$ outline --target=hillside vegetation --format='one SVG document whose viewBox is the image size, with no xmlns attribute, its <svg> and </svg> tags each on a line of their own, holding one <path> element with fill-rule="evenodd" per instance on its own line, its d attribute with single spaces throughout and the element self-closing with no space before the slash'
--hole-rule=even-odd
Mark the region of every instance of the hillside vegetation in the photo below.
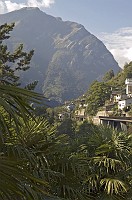
<svg viewBox="0 0 132 200">
<path fill-rule="evenodd" d="M 119 74 L 115 75 L 114 76 L 113 70 L 108 71 L 104 76 L 102 82 L 96 81 L 93 82 L 88 90 L 84 96 L 85 96 L 85 99 L 88 105 L 87 112 L 91 115 L 95 115 L 99 109 L 101 107 L 105 105 L 105 102 L 110 100 L 110 96 L 112 92 L 112 90 L 116 90 L 120 91 L 125 92 L 125 79 L 128 78 L 132 78 L 132 61 L 124 66 L 124 69 L 117 73 Z"/>
</svg>

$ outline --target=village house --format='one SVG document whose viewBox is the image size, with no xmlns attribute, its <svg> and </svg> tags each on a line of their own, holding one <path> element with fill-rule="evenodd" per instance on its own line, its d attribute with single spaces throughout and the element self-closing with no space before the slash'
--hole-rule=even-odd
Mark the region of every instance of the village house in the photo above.
<svg viewBox="0 0 132 200">
<path fill-rule="evenodd" d="M 125 108 L 127 108 L 132 105 L 132 97 L 128 98 L 119 100 L 118 105 L 118 109 L 123 110 Z"/>
<path fill-rule="evenodd" d="M 126 88 L 126 92 L 127 96 L 132 97 L 132 78 L 128 78 L 125 80 Z"/>
<path fill-rule="evenodd" d="M 124 95 L 122 91 L 112 91 L 112 93 L 110 99 L 111 102 L 115 103 L 122 99 L 122 98 L 126 98 L 127 96 L 124 92 Z"/>
<path fill-rule="evenodd" d="M 125 80 L 126 90 L 126 97 L 125 98 L 121 98 L 118 102 L 118 109 L 123 110 L 125 108 L 129 108 L 132 104 L 132 78 L 128 78 Z"/>
<path fill-rule="evenodd" d="M 86 109 L 84 108 L 82 108 L 75 111 L 75 119 L 79 121 L 84 121 L 87 117 L 86 113 Z"/>
<path fill-rule="evenodd" d="M 126 115 L 124 108 L 129 109 L 132 104 L 132 78 L 130 78 L 125 80 L 125 84 L 126 86 L 123 90 L 119 90 L 113 91 L 111 93 L 110 102 L 107 104 L 105 104 L 93 119 L 95 118 L 98 118 L 100 116 L 107 116 L 105 117 L 113 116 L 114 112 L 114 108 L 116 104 L 119 111 L 123 111 L 122 114 L 122 115 Z M 78 107 L 79 108 L 75 109 L 75 104 L 73 103 L 68 102 L 66 106 L 65 107 L 67 111 L 59 114 L 59 120 L 64 120 L 65 118 L 69 118 L 71 117 L 70 113 L 74 110 L 74 116 L 75 120 L 79 121 L 83 121 L 89 118 L 89 117 L 87 114 L 87 109 L 88 103 L 87 105 L 86 100 L 84 96 L 83 97 L 82 99 L 77 99 L 76 101 L 76 105 L 77 103 Z M 96 119 L 94 120 L 97 121 Z"/>
</svg>

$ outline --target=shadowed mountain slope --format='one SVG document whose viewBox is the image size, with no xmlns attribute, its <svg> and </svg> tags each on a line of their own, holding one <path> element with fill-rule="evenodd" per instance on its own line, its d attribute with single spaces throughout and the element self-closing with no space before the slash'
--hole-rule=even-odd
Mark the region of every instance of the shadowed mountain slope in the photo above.
<svg viewBox="0 0 132 200">
<path fill-rule="evenodd" d="M 14 22 L 16 23 L 16 26 L 11 34 L 11 38 L 8 42 L 9 49 L 15 48 L 19 43 L 23 43 L 26 50 L 35 49 L 35 54 L 32 60 L 31 67 L 28 72 L 21 73 L 21 78 L 23 83 L 27 83 L 35 80 L 39 81 L 37 88 L 36 88 L 38 92 L 43 92 L 46 97 L 52 98 L 61 101 L 72 99 L 77 97 L 81 95 L 87 90 L 89 85 L 92 81 L 96 79 L 100 79 L 108 70 L 112 69 L 116 72 L 119 71 L 119 67 L 117 63 L 114 59 L 111 53 L 108 51 L 103 43 L 93 35 L 86 30 L 83 26 L 77 23 L 68 21 L 64 21 L 60 18 L 56 18 L 45 13 L 41 11 L 37 8 L 25 8 L 5 14 L 0 15 L 0 24 Z"/>
</svg>

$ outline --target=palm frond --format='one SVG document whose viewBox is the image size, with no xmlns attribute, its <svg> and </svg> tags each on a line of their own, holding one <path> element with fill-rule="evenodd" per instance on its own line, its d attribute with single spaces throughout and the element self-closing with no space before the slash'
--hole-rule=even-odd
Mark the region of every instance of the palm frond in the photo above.
<svg viewBox="0 0 132 200">
<path fill-rule="evenodd" d="M 128 190 L 128 186 L 122 181 L 118 179 L 114 178 L 105 178 L 100 181 L 101 187 L 104 187 L 104 189 L 107 193 L 108 194 L 112 194 L 110 195 L 117 194 L 123 194 L 127 192 Z"/>
</svg>

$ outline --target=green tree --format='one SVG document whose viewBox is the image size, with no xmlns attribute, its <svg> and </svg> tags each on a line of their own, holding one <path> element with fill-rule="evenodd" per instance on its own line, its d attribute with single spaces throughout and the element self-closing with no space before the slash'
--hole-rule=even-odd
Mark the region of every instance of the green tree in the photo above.
<svg viewBox="0 0 132 200">
<path fill-rule="evenodd" d="M 32 107 L 30 106 L 30 102 L 38 102 L 42 97 L 39 95 L 26 89 L 16 87 L 19 78 L 14 74 L 18 70 L 25 70 L 29 68 L 28 65 L 33 54 L 33 50 L 28 54 L 22 51 L 23 46 L 21 45 L 17 48 L 15 52 L 11 54 L 7 49 L 7 46 L 2 43 L 6 38 L 7 40 L 10 36 L 7 34 L 14 28 L 14 24 L 9 25 L 5 24 L 0 27 L 0 178 L 1 176 L 0 185 L 0 199 L 15 199 L 39 199 L 40 193 L 44 193 L 42 192 L 41 187 L 45 188 L 45 192 L 48 187 L 47 182 L 43 181 L 40 177 L 35 175 L 27 170 L 28 163 L 26 161 L 26 156 L 22 158 L 22 157 L 12 156 L 17 153 L 15 142 L 16 142 L 16 138 L 20 136 L 20 129 L 25 125 L 28 129 L 28 121 L 29 117 L 33 117 L 32 112 Z M 23 143 L 23 148 L 26 150 Z"/>
<path fill-rule="evenodd" d="M 58 132 L 58 134 L 67 134 L 71 137 L 74 135 L 75 131 L 75 123 L 72 119 L 68 118 L 67 118 L 63 120 L 60 124 L 57 130 Z"/>
<path fill-rule="evenodd" d="M 103 80 L 105 82 L 109 81 L 110 80 L 114 77 L 114 71 L 112 69 L 110 70 L 104 75 Z"/>
<path fill-rule="evenodd" d="M 84 122 L 80 124 L 76 127 L 76 131 L 78 135 L 79 134 L 82 135 L 83 138 L 85 136 L 88 137 L 88 135 L 93 134 L 94 129 L 96 129 L 96 125 L 93 124 L 88 122 L 89 121 L 84 121 Z"/>
<path fill-rule="evenodd" d="M 127 134 L 114 131 L 109 127 L 98 126 L 91 131 L 89 130 L 89 135 L 84 134 L 84 138 L 80 133 L 77 141 L 80 145 L 78 143 L 78 148 L 77 153 L 81 156 L 80 161 L 82 163 L 83 171 L 84 175 L 82 175 L 83 181 L 82 181 L 85 192 L 86 193 L 91 196 L 91 199 L 107 200 L 108 199 L 112 200 L 117 199 L 123 200 L 124 198 L 131 199 L 131 160 L 132 162 L 131 155 L 131 134 L 125 135 Z"/>
<path fill-rule="evenodd" d="M 124 70 L 122 70 L 115 76 L 110 80 L 109 79 L 108 84 L 115 88 L 117 88 L 124 89 L 125 87 L 125 82 L 126 78 L 132 78 L 132 62 L 128 63 L 126 63 L 123 69 Z"/>
<path fill-rule="evenodd" d="M 95 115 L 98 110 L 98 108 L 104 105 L 106 100 L 108 100 L 110 97 L 111 90 L 109 85 L 107 83 L 95 81 L 91 86 L 87 93 L 86 101 L 88 104 L 87 110 L 88 114 L 93 115 Z"/>
<path fill-rule="evenodd" d="M 27 167 L 30 163 L 25 161 L 28 155 L 31 160 L 32 158 L 31 154 L 27 155 L 29 152 L 24 143 L 24 139 L 21 143 L 21 147 L 18 151 L 16 143 L 18 137 L 20 140 L 21 130 L 23 126 L 27 127 L 27 131 L 29 128 L 28 118 L 32 116 L 30 104 L 27 102 L 32 101 L 37 101 L 41 96 L 30 91 L 13 86 L 9 85 L 4 85 L 0 83 L 0 178 L 1 176 L 0 183 L 0 198 L 5 200 L 8 199 L 40 199 L 39 196 L 41 192 L 41 187 L 44 187 L 46 192 L 48 186 L 46 182 L 39 178 L 41 177 L 35 175 L 28 170 Z M 23 152 L 21 151 L 23 147 Z M 25 157 L 22 155 L 25 154 Z M 19 155 L 19 157 L 15 155 Z M 20 141 L 19 144 L 20 147 Z M 32 197 L 35 196 L 35 198 Z"/>
<path fill-rule="evenodd" d="M 30 62 L 32 57 L 34 53 L 34 49 L 29 52 L 28 53 L 23 50 L 23 44 L 21 44 L 11 53 L 8 49 L 7 45 L 3 42 L 6 40 L 10 38 L 10 33 L 13 29 L 15 25 L 14 23 L 10 24 L 6 24 L 8 23 L 5 24 L 0 26 L 0 82 L 4 84 L 20 85 L 19 84 L 21 83 L 19 81 L 20 77 L 16 75 L 16 72 L 21 71 L 21 70 L 24 71 L 28 70 L 30 67 Z M 37 81 L 26 86 L 27 89 L 34 89 L 37 83 Z"/>
</svg>

